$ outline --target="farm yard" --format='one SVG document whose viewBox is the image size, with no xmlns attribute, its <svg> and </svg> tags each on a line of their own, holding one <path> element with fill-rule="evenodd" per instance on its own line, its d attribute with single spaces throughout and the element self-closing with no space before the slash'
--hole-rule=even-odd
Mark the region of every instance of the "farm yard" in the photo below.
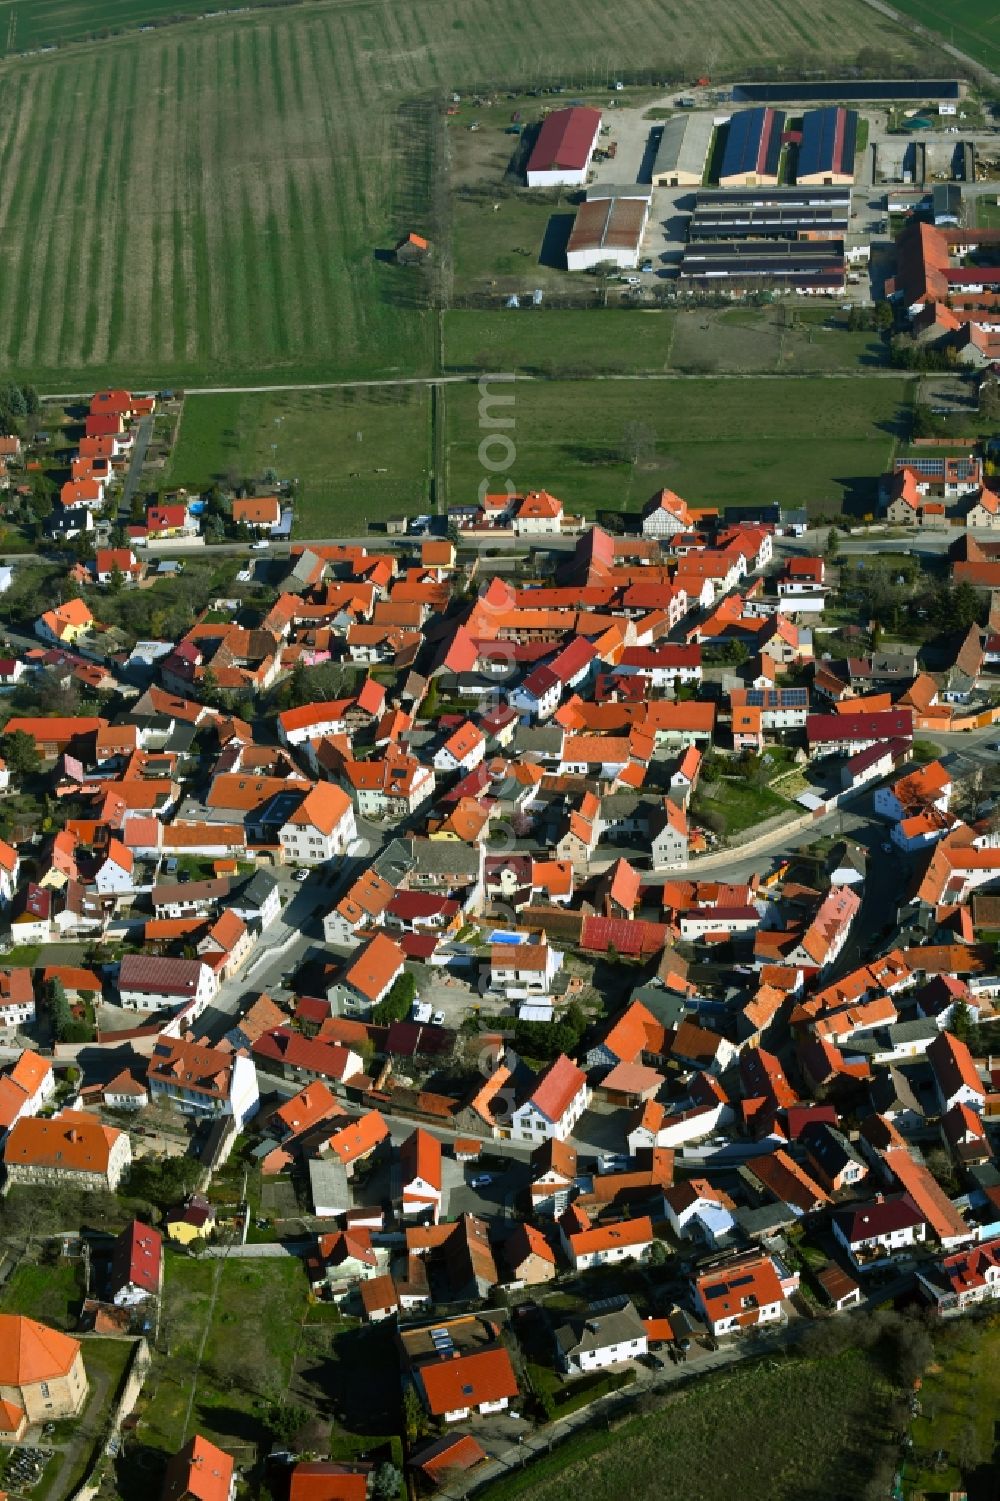
<svg viewBox="0 0 1000 1501">
<path fill-rule="evenodd" d="M 811 506 L 813 515 L 874 509 L 876 477 L 887 469 L 906 424 L 914 384 L 901 379 L 855 378 L 808 380 L 655 380 L 578 382 L 553 380 L 515 382 L 510 436 L 517 453 L 512 468 L 494 481 L 498 487 L 507 476 L 519 488 L 546 488 L 564 500 L 568 510 L 592 515 L 603 508 L 635 513 L 654 490 L 667 485 L 698 505 L 779 502 Z M 447 493 L 451 505 L 473 498 L 484 475 L 479 453 L 478 392 L 474 385 L 448 388 L 446 425 Z"/>
<path fill-rule="evenodd" d="M 284 480 L 295 479 L 295 534 L 314 538 L 362 532 L 366 521 L 379 522 L 392 512 L 421 510 L 427 498 L 430 445 L 430 396 L 426 386 L 350 388 L 321 392 L 226 394 L 187 397 L 167 477 L 169 486 L 199 487 L 213 482 L 265 484 L 263 473 L 271 468 Z"/>
<path fill-rule="evenodd" d="M 870 1446 L 882 1436 L 884 1403 L 876 1361 L 861 1352 L 851 1352 L 832 1361 L 785 1359 L 750 1365 L 696 1383 L 608 1433 L 602 1428 L 571 1439 L 521 1472 L 515 1471 L 482 1491 L 483 1501 L 510 1501 L 529 1494 L 533 1501 L 565 1501 L 584 1492 L 593 1501 L 618 1501 L 625 1476 L 632 1496 L 676 1495 L 706 1501 L 728 1501 L 734 1494 L 751 1501 L 839 1501 L 859 1496 L 870 1468 Z"/>
<path fill-rule="evenodd" d="M 319 0 L 307 5 L 158 28 L 7 63 L 0 74 L 0 156 L 8 189 L 0 215 L 0 356 L 12 378 L 30 377 L 46 389 L 70 390 L 107 384 L 196 386 L 431 373 L 434 361 L 434 321 L 423 276 L 378 258 L 408 228 L 431 232 L 441 101 L 449 90 L 538 82 L 539 67 L 565 82 L 595 85 L 633 61 L 681 79 L 706 66 L 708 36 L 713 70 L 732 73 L 752 52 L 759 68 L 793 66 L 789 37 L 803 54 L 815 42 L 832 68 L 831 37 L 840 40 L 844 65 L 869 47 L 906 62 L 919 54 L 904 32 L 857 0 L 815 0 L 806 19 L 792 0 L 761 0 L 751 22 L 726 0 L 675 0 L 669 28 L 652 0 L 623 0 L 609 34 L 606 8 L 590 0 L 555 9 L 509 0 L 500 14 L 483 0 L 435 0 L 432 5 L 400 9 L 380 0 L 359 4 Z M 37 27 L 34 41 L 60 42 L 84 30 L 164 17 L 160 0 L 128 9 L 97 0 L 84 12 L 45 1 L 29 12 L 0 5 L 0 17 L 14 15 L 14 46 L 29 43 L 21 25 Z"/>
</svg>

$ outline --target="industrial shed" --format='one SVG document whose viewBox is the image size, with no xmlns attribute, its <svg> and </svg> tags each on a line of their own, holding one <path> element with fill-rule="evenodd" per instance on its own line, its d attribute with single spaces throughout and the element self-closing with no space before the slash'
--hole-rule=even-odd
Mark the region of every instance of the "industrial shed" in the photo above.
<svg viewBox="0 0 1000 1501">
<path fill-rule="evenodd" d="M 854 177 L 858 119 L 858 112 L 837 105 L 809 110 L 804 113 L 796 174 L 797 183 L 805 185 L 843 185 L 853 183 Z"/>
<path fill-rule="evenodd" d="M 674 115 L 664 125 L 652 171 L 653 185 L 672 187 L 699 186 L 702 182 L 715 127 L 711 116 L 703 114 Z"/>
<path fill-rule="evenodd" d="M 567 246 L 567 265 L 569 270 L 588 270 L 600 265 L 612 264 L 620 269 L 635 269 L 639 263 L 641 243 L 647 225 L 652 195 L 652 188 L 637 185 L 627 187 L 598 186 L 589 191 L 587 200 L 579 209 Z"/>
<path fill-rule="evenodd" d="M 851 191 L 837 188 L 816 188 L 803 193 L 795 189 L 770 189 L 722 191 L 710 190 L 697 193 L 689 231 L 691 240 L 775 238 L 793 239 L 804 234 L 842 237 L 848 232 L 851 210 Z"/>
<path fill-rule="evenodd" d="M 719 180 L 721 187 L 750 187 L 777 184 L 783 131 L 785 127 L 785 114 L 768 106 L 735 112 L 730 120 Z"/>
<path fill-rule="evenodd" d="M 843 242 L 838 240 L 757 240 L 736 242 L 691 242 L 686 246 L 680 268 L 680 281 L 738 294 L 747 287 L 771 284 L 791 288 L 804 293 L 834 294 L 843 291 L 845 284 L 845 259 Z"/>
<path fill-rule="evenodd" d="M 529 187 L 579 186 L 585 183 L 592 156 L 599 137 L 602 117 L 598 109 L 578 106 L 555 111 L 542 124 L 527 164 L 527 183 Z"/>
</svg>

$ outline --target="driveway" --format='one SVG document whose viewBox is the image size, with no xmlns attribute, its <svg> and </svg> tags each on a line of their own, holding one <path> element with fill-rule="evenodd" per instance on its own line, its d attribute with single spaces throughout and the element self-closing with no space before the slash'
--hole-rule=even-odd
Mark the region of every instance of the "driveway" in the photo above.
<svg viewBox="0 0 1000 1501">
<path fill-rule="evenodd" d="M 131 502 L 138 489 L 153 429 L 154 418 L 150 415 L 142 418 L 137 429 L 131 458 L 122 493 L 119 509 L 127 518 L 131 513 Z"/>
</svg>

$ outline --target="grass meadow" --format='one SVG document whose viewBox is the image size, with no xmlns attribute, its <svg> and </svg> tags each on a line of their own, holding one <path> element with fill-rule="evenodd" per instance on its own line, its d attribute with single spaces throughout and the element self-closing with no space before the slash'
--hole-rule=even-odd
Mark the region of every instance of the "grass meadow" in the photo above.
<svg viewBox="0 0 1000 1501">
<path fill-rule="evenodd" d="M 877 476 L 887 469 L 906 422 L 914 384 L 898 379 L 854 377 L 841 379 L 703 380 L 515 381 L 510 436 L 517 456 L 507 474 L 517 489 L 546 488 L 562 498 L 568 511 L 591 515 L 602 509 L 635 513 L 655 489 L 668 485 L 697 505 L 778 502 L 810 506 L 815 514 L 873 508 Z M 473 499 L 483 475 L 476 386 L 449 387 L 446 423 L 447 497 L 452 505 Z M 624 457 L 626 439 L 639 432 L 643 453 L 634 465 Z"/>
<path fill-rule="evenodd" d="M 629 1420 L 610 1433 L 597 1428 L 483 1490 L 482 1501 L 510 1501 L 529 1494 L 533 1501 L 568 1501 L 585 1493 L 590 1501 L 616 1501 L 625 1493 L 637 1500 L 670 1495 L 704 1501 L 822 1501 L 855 1501 L 866 1477 L 867 1445 L 881 1430 L 882 1403 L 877 1365 L 868 1355 L 854 1352 L 823 1362 L 788 1358 L 763 1362 L 706 1378 L 666 1399 L 658 1409 Z"/>
<path fill-rule="evenodd" d="M 427 373 L 434 364 L 434 325 L 422 277 L 377 258 L 405 229 L 431 230 L 441 103 L 450 90 L 535 82 L 542 76 L 595 85 L 638 60 L 669 78 L 738 70 L 749 56 L 764 69 L 822 41 L 826 66 L 850 62 L 864 46 L 912 59 L 915 46 L 902 30 L 858 0 L 812 0 L 807 14 L 796 0 L 759 0 L 752 13 L 725 0 L 674 0 L 668 19 L 652 0 L 621 0 L 610 26 L 606 5 L 589 0 L 542 8 L 525 0 L 437 0 L 403 8 L 382 0 L 312 0 L 304 4 L 160 27 L 5 62 L 0 70 L 0 162 L 6 187 L 0 207 L 0 361 L 11 377 L 29 376 L 51 391 L 89 390 L 100 384 L 198 386 Z M 0 35 L 17 47 L 62 42 L 84 32 L 164 18 L 162 2 L 8 0 L 0 5 Z"/>
<path fill-rule="evenodd" d="M 885 365 L 886 348 L 870 333 L 847 332 L 843 311 L 826 308 L 796 309 L 796 326 L 784 328 L 779 307 L 686 310 L 590 309 L 448 310 L 444 316 L 444 362 L 447 370 L 521 371 L 546 375 L 607 374 L 677 370 L 682 372 L 815 373 L 857 370 L 859 363 L 870 368 Z"/>
<path fill-rule="evenodd" d="M 364 531 L 364 522 L 382 520 L 391 513 L 421 511 L 427 501 L 430 454 L 430 394 L 425 386 L 349 388 L 320 392 L 224 394 L 187 397 L 166 481 L 171 486 L 200 487 L 212 482 L 260 484 L 263 471 L 272 467 L 282 479 L 296 479 L 295 535 L 318 538 Z"/>
</svg>

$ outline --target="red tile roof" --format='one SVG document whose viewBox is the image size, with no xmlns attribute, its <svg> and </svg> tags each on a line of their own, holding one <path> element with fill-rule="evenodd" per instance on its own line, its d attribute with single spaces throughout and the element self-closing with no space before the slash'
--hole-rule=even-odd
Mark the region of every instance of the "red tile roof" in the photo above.
<svg viewBox="0 0 1000 1501">
<path fill-rule="evenodd" d="M 425 1365 L 419 1368 L 417 1375 L 426 1395 L 428 1407 L 433 1416 L 439 1417 L 449 1412 L 473 1408 L 518 1395 L 518 1385 L 506 1349 L 501 1345 Z"/>
</svg>

